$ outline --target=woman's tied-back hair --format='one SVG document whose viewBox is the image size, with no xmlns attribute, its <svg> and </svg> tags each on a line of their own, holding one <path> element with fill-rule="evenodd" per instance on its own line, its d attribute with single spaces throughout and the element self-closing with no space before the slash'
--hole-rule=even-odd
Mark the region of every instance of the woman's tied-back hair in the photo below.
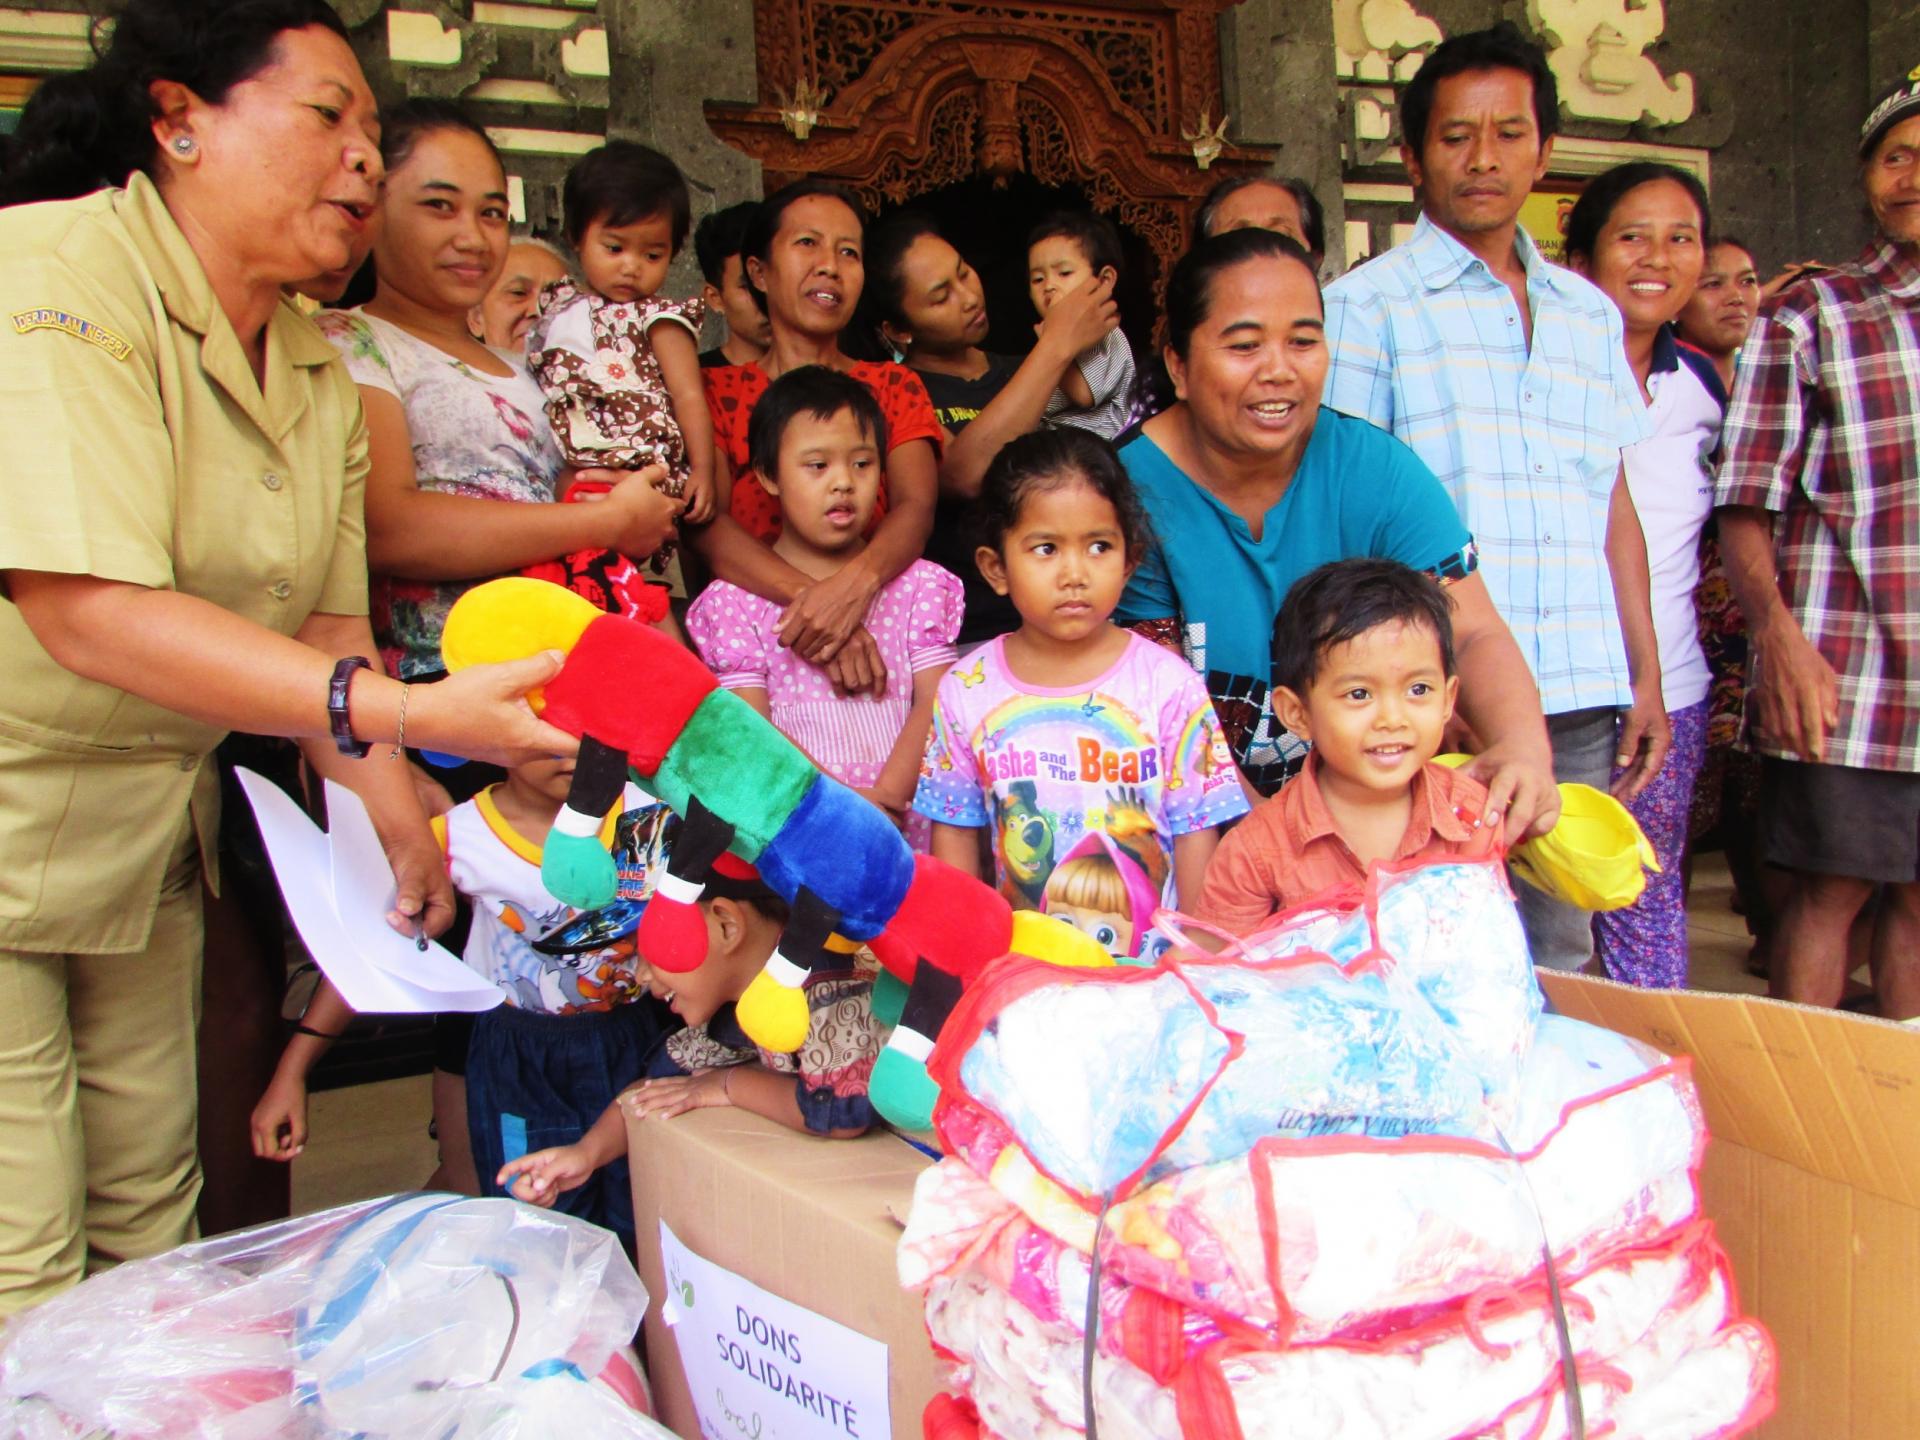
<svg viewBox="0 0 1920 1440">
<path fill-rule="evenodd" d="M 562 194 L 564 235 L 577 252 L 589 225 L 597 221 L 605 227 L 620 228 L 662 214 L 669 220 L 672 250 L 677 254 L 687 239 L 691 221 L 691 202 L 685 179 L 676 164 L 661 152 L 634 142 L 613 140 L 583 156 L 566 174 Z"/>
<path fill-rule="evenodd" d="M 1243 228 L 1208 237 L 1193 246 L 1177 263 L 1169 279 L 1166 302 L 1166 345 L 1184 360 L 1188 355 L 1191 336 L 1211 312 L 1213 280 L 1219 273 L 1255 259 L 1274 258 L 1290 260 L 1302 266 L 1318 288 L 1318 276 L 1310 254 L 1289 236 L 1257 228 Z"/>
<path fill-rule="evenodd" d="M 754 258 L 766 265 L 770 257 L 774 238 L 779 232 L 786 210 L 799 201 L 811 197 L 825 197 L 839 201 L 850 210 L 863 233 L 867 223 L 867 218 L 858 200 L 850 190 L 835 182 L 819 179 L 804 179 L 784 187 L 762 202 L 747 229 L 740 250 L 743 259 Z M 747 287 L 763 314 L 767 313 L 766 293 L 748 277 Z"/>
<path fill-rule="evenodd" d="M 1083 483 L 1111 503 L 1118 519 L 1128 566 L 1138 564 L 1153 537 L 1137 493 L 1113 446 L 1107 440 L 1079 428 L 1065 426 L 1032 432 L 1010 441 L 995 455 L 984 476 L 975 509 L 979 543 L 1002 552 L 1006 534 L 1016 526 L 1026 501 L 1033 495 Z"/>
<path fill-rule="evenodd" d="M 930 215 L 916 211 L 905 211 L 876 226 L 866 241 L 866 288 L 860 292 L 860 323 L 878 344 L 884 344 L 878 327 L 884 324 L 906 324 L 906 255 L 915 242 L 931 234 L 936 241 L 947 238 Z"/>
<path fill-rule="evenodd" d="M 95 25 L 91 38 L 97 60 L 88 70 L 49 78 L 34 93 L 7 148 L 0 203 L 11 204 L 71 198 L 105 187 L 124 185 L 136 170 L 148 170 L 157 158 L 152 123 L 159 116 L 149 89 L 158 81 L 178 82 L 212 105 L 222 104 L 234 86 L 255 76 L 274 60 L 277 40 L 285 32 L 319 26 L 347 39 L 346 27 L 327 0 L 132 0 Z M 106 20 L 112 20 L 111 38 L 101 48 Z"/>
<path fill-rule="evenodd" d="M 1322 565 L 1295 582 L 1284 599 L 1274 632 L 1272 682 L 1304 697 L 1328 651 L 1382 625 L 1396 623 L 1416 625 L 1431 630 L 1438 640 L 1444 676 L 1456 673 L 1450 601 L 1437 579 L 1398 562 L 1379 559 L 1349 559 Z"/>
<path fill-rule="evenodd" d="M 390 173 L 405 165 L 419 139 L 431 134 L 449 130 L 470 134 L 480 140 L 504 170 L 499 151 L 483 126 L 454 101 L 429 97 L 410 98 L 381 111 L 381 150 L 383 163 Z"/>
<path fill-rule="evenodd" d="M 1655 162 L 1631 162 L 1613 167 L 1590 181 L 1568 215 L 1565 234 L 1565 254 L 1570 258 L 1577 254 L 1592 262 L 1599 237 L 1620 201 L 1632 190 L 1654 181 L 1669 180 L 1681 186 L 1692 199 L 1699 217 L 1699 240 L 1703 257 L 1712 246 L 1709 201 L 1704 187 L 1696 176 L 1671 165 Z"/>
<path fill-rule="evenodd" d="M 754 407 L 748 423 L 749 466 L 778 482 L 780 449 L 787 428 L 795 417 L 804 414 L 823 422 L 844 411 L 851 411 L 862 428 L 869 433 L 881 458 L 887 454 L 887 427 L 883 412 L 869 387 L 849 375 L 822 365 L 807 365 L 785 372 L 771 382 Z"/>
</svg>

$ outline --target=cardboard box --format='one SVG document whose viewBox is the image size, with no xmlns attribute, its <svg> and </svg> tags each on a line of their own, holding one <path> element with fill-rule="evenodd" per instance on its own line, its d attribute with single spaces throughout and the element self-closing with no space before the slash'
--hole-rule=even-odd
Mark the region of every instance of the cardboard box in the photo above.
<svg viewBox="0 0 1920 1440">
<path fill-rule="evenodd" d="M 1920 1431 L 1920 1177 L 1920 1030 L 1890 1022 L 1744 996 L 1639 990 L 1596 979 L 1542 972 L 1541 980 L 1554 1010 L 1691 1057 L 1712 1137 L 1702 1172 L 1703 1204 L 1733 1262 L 1742 1308 L 1768 1325 L 1779 1349 L 1779 1407 L 1760 1434 L 1771 1440 L 1912 1440 Z"/>
<path fill-rule="evenodd" d="M 1690 1055 L 1712 1135 L 1702 1174 L 1703 1202 L 1735 1267 L 1742 1308 L 1767 1324 L 1779 1348 L 1779 1408 L 1760 1433 L 1768 1440 L 1911 1440 L 1920 1430 L 1920 1061 L 1920 1030 L 1853 1015 L 1734 995 L 1639 990 L 1591 978 L 1540 972 L 1554 1010 L 1643 1040 L 1668 1053 Z M 658 1230 L 663 1217 L 685 1246 L 768 1290 L 888 1344 L 892 1434 L 902 1440 L 920 1436 L 920 1411 L 938 1384 L 917 1298 L 898 1289 L 892 1251 L 926 1157 L 890 1134 L 849 1142 L 812 1140 L 735 1110 L 715 1109 L 630 1127 L 640 1270 L 655 1301 L 647 1323 L 648 1353 L 661 1419 L 688 1440 L 701 1437 L 672 1331 L 657 1322 L 666 1290 Z"/>
<path fill-rule="evenodd" d="M 688 1250 L 752 1284 L 886 1345 L 891 1432 L 895 1440 L 920 1440 L 922 1408 L 939 1387 L 919 1297 L 899 1289 L 894 1254 L 916 1178 L 932 1161 L 897 1135 L 876 1132 L 855 1140 L 828 1140 L 801 1135 L 738 1109 L 718 1108 L 688 1112 L 671 1120 L 628 1121 L 639 1270 L 651 1297 L 645 1328 L 649 1367 L 660 1420 L 687 1440 L 702 1437 L 679 1344 L 713 1344 L 712 1326 L 661 1323 L 672 1295 L 662 1258 L 661 1220 Z M 806 1364 L 782 1367 L 819 1383 L 814 1355 Z M 837 1432 L 881 1440 L 878 1428 L 858 1425 Z M 734 1437 L 711 1413 L 709 1435 Z M 781 1365 L 780 1350 L 760 1349 Z M 719 1405 L 702 1397 L 709 1412 Z"/>
</svg>

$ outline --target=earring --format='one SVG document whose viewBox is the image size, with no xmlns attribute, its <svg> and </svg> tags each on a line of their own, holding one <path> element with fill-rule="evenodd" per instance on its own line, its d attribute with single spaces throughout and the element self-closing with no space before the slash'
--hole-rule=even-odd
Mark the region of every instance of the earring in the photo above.
<svg viewBox="0 0 1920 1440">
<path fill-rule="evenodd" d="M 183 161 L 192 161 L 197 154 L 197 143 L 191 135 L 183 134 L 175 137 L 170 141 L 170 148 L 175 157 Z"/>
</svg>

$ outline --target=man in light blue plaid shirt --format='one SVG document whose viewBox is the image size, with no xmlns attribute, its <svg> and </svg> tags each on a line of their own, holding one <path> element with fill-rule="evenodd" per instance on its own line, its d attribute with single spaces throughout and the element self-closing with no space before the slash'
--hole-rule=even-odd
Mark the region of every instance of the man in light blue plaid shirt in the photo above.
<svg viewBox="0 0 1920 1440">
<path fill-rule="evenodd" d="M 1545 260 L 1517 220 L 1522 204 L 1547 167 L 1558 109 L 1556 84 L 1538 47 L 1504 24 L 1443 42 L 1424 63 L 1402 98 L 1403 158 L 1424 210 L 1411 239 L 1329 285 L 1325 297 L 1331 355 L 1326 404 L 1387 428 L 1416 451 L 1447 487 L 1478 544 L 1488 590 L 1531 665 L 1549 721 L 1557 777 L 1632 795 L 1659 770 L 1669 741 L 1651 613 L 1644 538 L 1621 472 L 1620 451 L 1647 435 L 1644 398 L 1626 360 L 1619 311 L 1595 286 Z M 1536 963 L 1578 969 L 1591 955 L 1590 916 L 1521 882 L 1516 885 Z"/>
</svg>

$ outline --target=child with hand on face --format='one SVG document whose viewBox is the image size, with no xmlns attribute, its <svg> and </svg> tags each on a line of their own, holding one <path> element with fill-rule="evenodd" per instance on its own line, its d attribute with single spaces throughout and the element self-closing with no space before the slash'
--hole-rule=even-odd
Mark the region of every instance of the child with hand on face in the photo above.
<svg viewBox="0 0 1920 1440">
<path fill-rule="evenodd" d="M 546 416 L 565 459 L 576 469 L 638 470 L 663 465 L 662 489 L 685 500 L 684 519 L 698 525 L 712 517 L 718 487 L 712 426 L 699 373 L 696 339 L 706 311 L 700 300 L 678 301 L 660 296 L 670 265 L 689 234 L 690 202 L 685 181 L 671 160 L 646 146 L 616 140 L 585 155 L 569 172 L 563 186 L 564 234 L 579 257 L 584 289 L 563 278 L 543 290 L 539 315 L 527 336 L 529 367 L 546 396 Z M 664 573 L 672 548 L 665 545 L 646 561 L 655 574 Z"/>
<path fill-rule="evenodd" d="M 1436 579 L 1393 561 L 1355 559 L 1324 565 L 1293 584 L 1280 611 L 1274 642 L 1274 704 L 1282 723 L 1313 746 L 1304 770 L 1227 835 L 1214 856 L 1193 915 L 1236 935 L 1249 935 L 1276 913 L 1364 881 L 1371 865 L 1411 859 L 1490 855 L 1499 839 L 1499 825 L 1480 826 L 1488 792 L 1478 781 L 1434 761 L 1457 694 L 1449 600 Z"/>
<path fill-rule="evenodd" d="M 1120 238 L 1111 222 L 1092 212 L 1057 212 L 1035 228 L 1028 240 L 1029 294 L 1036 311 L 1043 316 L 1063 297 L 1074 293 L 1092 280 L 1117 281 L 1121 262 Z M 1117 327 L 1096 345 L 1080 354 L 1047 404 L 1043 416 L 1049 425 L 1080 427 L 1112 441 L 1130 424 L 1135 388 L 1135 362 L 1125 334 Z"/>
<path fill-rule="evenodd" d="M 826 673 L 779 643 L 780 604 L 723 581 L 705 589 L 688 612 L 686 627 L 701 657 L 725 687 L 737 692 L 820 767 L 893 816 L 919 850 L 927 849 L 928 829 L 910 810 L 940 677 L 953 662 L 965 595 L 957 576 L 920 559 L 880 589 L 865 618 L 887 670 L 887 685 L 879 696 L 841 694 Z M 779 503 L 782 527 L 773 551 L 815 581 L 835 575 L 866 549 L 886 452 L 886 423 L 870 388 L 850 376 L 823 366 L 803 366 L 775 378 L 754 408 L 748 427 L 750 462 L 758 481 Z"/>
<path fill-rule="evenodd" d="M 988 643 L 951 669 L 939 685 L 934 727 L 920 775 L 914 808 L 934 822 L 933 855 L 970 875 L 980 872 L 979 831 L 989 827 L 999 887 L 1014 906 L 1053 913 L 1090 933 L 1115 956 L 1151 958 L 1159 937 L 1149 935 L 1155 908 L 1197 896 L 1222 826 L 1248 808 L 1236 768 L 1203 684 L 1177 655 L 1111 623 L 1111 615 L 1149 537 L 1138 500 L 1112 446 L 1083 431 L 1071 428 L 1030 433 L 1004 446 L 984 476 L 978 508 L 986 530 L 976 560 L 992 589 L 1011 598 L 1022 628 Z"/>
<path fill-rule="evenodd" d="M 630 784 L 600 831 L 619 869 L 620 899 L 584 916 L 547 893 L 541 881 L 542 845 L 567 796 L 576 762 L 556 757 L 509 767 L 507 778 L 432 821 L 455 887 L 472 905 L 473 917 L 462 959 L 478 974 L 503 988 L 506 1003 L 475 1015 L 465 1068 L 463 1104 L 437 1115 L 446 1163 L 458 1159 L 477 1169 L 480 1194 L 504 1163 L 530 1149 L 574 1140 L 588 1129 L 623 1086 L 645 1073 L 646 1062 L 674 1022 L 647 986 L 648 969 L 637 960 L 632 936 L 637 903 L 652 892 L 669 812 Z M 289 1161 L 300 1153 L 307 1132 L 307 1075 L 352 1014 L 335 989 L 323 982 L 251 1118 L 254 1153 L 261 1158 Z M 624 1167 L 571 1199 L 567 1211 L 631 1236 L 631 1206 Z M 454 1130 L 463 1128 L 471 1149 L 454 1141 Z"/>
<path fill-rule="evenodd" d="M 758 1049 L 734 1025 L 732 1008 L 772 955 L 788 918 L 788 907 L 745 861 L 723 854 L 698 901 L 708 931 L 707 959 L 685 974 L 648 970 L 650 988 L 688 1027 L 668 1037 L 662 1048 L 671 1073 L 641 1081 L 622 1092 L 578 1141 L 509 1160 L 498 1172 L 498 1184 L 517 1199 L 549 1206 L 627 1156 L 627 1117 L 667 1119 L 697 1107 L 734 1106 L 822 1138 L 855 1138 L 872 1124 L 867 1084 L 887 1034 L 872 1014 L 871 991 L 876 969 L 848 952 L 844 970 L 814 970 L 805 985 L 811 1025 L 801 1048 L 789 1056 Z"/>
</svg>

